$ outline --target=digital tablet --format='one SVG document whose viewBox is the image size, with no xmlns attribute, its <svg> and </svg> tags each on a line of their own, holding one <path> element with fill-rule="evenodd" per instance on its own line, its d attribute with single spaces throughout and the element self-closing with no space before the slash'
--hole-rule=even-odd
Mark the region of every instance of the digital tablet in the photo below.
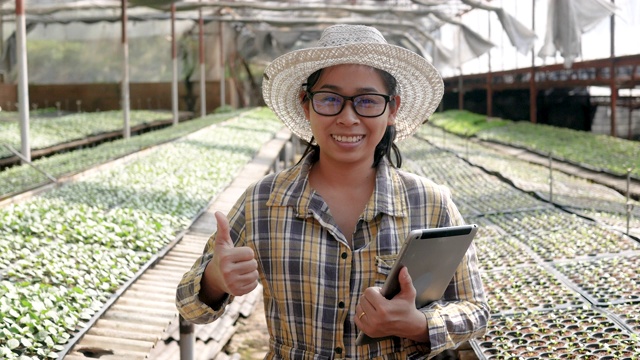
<svg viewBox="0 0 640 360">
<path fill-rule="evenodd" d="M 390 272 L 381 290 L 382 295 L 389 299 L 393 298 L 400 290 L 398 279 L 399 271 L 405 266 L 407 267 L 416 291 L 416 307 L 420 308 L 434 301 L 441 299 L 445 292 L 466 252 L 470 246 L 478 228 L 476 224 L 458 226 L 413 230 L 406 239 Z M 382 338 L 372 339 L 360 331 L 356 344 L 361 345 L 381 340 Z"/>
</svg>

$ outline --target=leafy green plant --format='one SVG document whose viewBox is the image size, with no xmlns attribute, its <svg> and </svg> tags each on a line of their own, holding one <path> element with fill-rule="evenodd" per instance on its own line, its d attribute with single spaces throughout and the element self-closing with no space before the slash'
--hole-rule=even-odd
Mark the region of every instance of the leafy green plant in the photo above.
<svg viewBox="0 0 640 360">
<path fill-rule="evenodd" d="M 532 150 L 545 155 L 552 153 L 555 158 L 581 164 L 590 168 L 603 170 L 618 175 L 626 175 L 629 168 L 633 176 L 640 177 L 640 147 L 637 142 L 614 137 L 542 124 L 537 124 L 521 121 L 512 121 L 504 119 L 487 119 L 486 116 L 458 110 L 450 110 L 432 115 L 430 123 L 434 125 L 461 136 L 474 136 L 483 140 L 499 142 Z M 429 129 L 421 129 L 419 133 L 426 133 Z"/>
<path fill-rule="evenodd" d="M 59 187 L 26 201 L 15 203 L 0 210 L 0 293 L 0 356 L 9 359 L 55 358 L 61 347 L 108 299 L 160 250 L 164 247 L 204 209 L 210 200 L 232 181 L 240 168 L 253 157 L 263 143 L 271 139 L 282 126 L 269 111 L 257 110 L 242 115 L 224 124 L 207 127 L 175 141 L 165 144 L 105 170 L 95 172 L 76 182 Z"/>
<path fill-rule="evenodd" d="M 476 135 L 482 139 L 496 141 L 523 147 L 545 154 L 552 153 L 554 157 L 576 163 L 584 164 L 588 167 L 608 171 L 615 174 L 626 175 L 627 169 L 631 169 L 634 176 L 640 176 L 640 146 L 637 142 L 604 135 L 540 124 L 534 124 L 527 122 L 513 122 L 507 126 L 495 128 L 480 132 Z"/>
<path fill-rule="evenodd" d="M 31 359 L 58 358 L 57 352 L 63 349 L 62 345 L 68 341 L 72 333 L 83 319 L 87 320 L 102 306 L 103 296 L 92 290 L 85 290 L 79 287 L 52 286 L 47 284 L 24 282 L 13 283 L 4 279 L 0 284 L 0 321 L 3 325 L 0 329 L 0 356 L 6 359 Z"/>
<path fill-rule="evenodd" d="M 30 118 L 30 144 L 32 149 L 41 149 L 94 135 L 121 130 L 123 126 L 123 116 L 122 111 L 105 111 L 92 113 L 77 113 L 60 116 L 36 116 Z M 0 122 L 0 144 L 7 144 L 16 149 L 20 148 L 21 140 L 20 125 L 18 119 L 11 121 Z M 142 110 L 133 110 L 130 115 L 131 127 L 169 119 L 170 113 Z M 0 146 L 0 158 L 14 155 L 6 147 Z"/>
<path fill-rule="evenodd" d="M 206 127 L 226 120 L 242 113 L 238 111 L 219 115 L 211 115 L 186 122 L 182 122 L 177 125 L 126 139 L 122 139 L 102 144 L 96 147 L 77 150 L 72 152 L 62 153 L 49 157 L 36 160 L 32 163 L 56 178 L 63 176 L 76 173 L 86 169 L 149 147 L 169 141 Z M 46 176 L 28 165 L 22 165 L 10 168 L 0 172 L 0 198 L 12 194 L 16 194 L 51 181 Z"/>
<path fill-rule="evenodd" d="M 452 133 L 462 136 L 473 136 L 482 131 L 493 128 L 508 125 L 510 121 L 497 118 L 488 118 L 487 116 L 478 114 L 463 110 L 450 110 L 445 112 L 433 114 L 430 120 L 431 123 Z"/>
</svg>

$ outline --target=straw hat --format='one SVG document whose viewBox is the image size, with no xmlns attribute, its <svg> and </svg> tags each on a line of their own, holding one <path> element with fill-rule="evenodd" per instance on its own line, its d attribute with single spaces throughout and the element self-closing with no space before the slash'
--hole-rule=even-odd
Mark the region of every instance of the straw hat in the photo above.
<svg viewBox="0 0 640 360">
<path fill-rule="evenodd" d="M 386 71 L 396 78 L 398 85 L 398 93 L 403 98 L 395 120 L 396 132 L 396 142 L 411 136 L 424 121 L 435 111 L 443 96 L 444 86 L 440 74 L 425 58 L 407 49 L 389 44 L 378 30 L 372 27 L 359 25 L 335 25 L 325 29 L 316 47 L 292 51 L 277 58 L 265 69 L 262 88 L 265 102 L 294 134 L 307 141 L 312 137 L 311 127 L 304 114 L 298 95 L 309 75 L 320 69 L 341 64 L 362 64 Z"/>
</svg>

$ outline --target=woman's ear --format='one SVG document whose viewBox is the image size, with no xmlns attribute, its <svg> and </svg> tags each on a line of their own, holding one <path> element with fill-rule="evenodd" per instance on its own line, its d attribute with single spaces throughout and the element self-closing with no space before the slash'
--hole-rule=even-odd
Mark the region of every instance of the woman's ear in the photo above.
<svg viewBox="0 0 640 360">
<path fill-rule="evenodd" d="M 398 110 L 401 104 L 401 98 L 399 95 L 395 95 L 393 96 L 392 96 L 389 102 L 389 112 L 388 125 L 392 125 L 395 123 L 395 119 L 397 115 Z"/>
<path fill-rule="evenodd" d="M 300 91 L 299 96 L 298 94 L 299 100 L 300 105 L 304 111 L 305 117 L 306 118 L 308 122 L 310 118 L 309 112 L 310 114 L 309 105 L 310 107 L 310 102 L 308 98 L 308 95 L 306 91 Z"/>
</svg>

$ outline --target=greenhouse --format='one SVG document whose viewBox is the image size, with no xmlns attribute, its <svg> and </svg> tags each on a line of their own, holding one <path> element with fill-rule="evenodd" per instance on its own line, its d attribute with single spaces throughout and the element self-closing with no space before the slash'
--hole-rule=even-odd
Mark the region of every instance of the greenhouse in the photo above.
<svg viewBox="0 0 640 360">
<path fill-rule="evenodd" d="M 640 41 L 640 4 L 632 0 L 284 0 L 280 1 L 150 0 L 0 0 L 0 359 L 155 359 L 159 360 L 298 359 L 640 359 Z M 472 224 L 477 231 L 462 260 L 447 252 L 439 257 L 457 266 L 454 275 L 438 273 L 444 266 L 422 261 L 432 272 L 403 265 L 409 256 L 427 259 L 432 253 L 400 254 L 410 230 L 447 227 L 451 247 L 461 227 Z M 446 276 L 441 293 L 423 304 L 417 299 L 436 287 L 431 280 Z M 395 279 L 398 293 L 386 292 Z M 361 344 L 363 334 L 375 339 Z"/>
</svg>

